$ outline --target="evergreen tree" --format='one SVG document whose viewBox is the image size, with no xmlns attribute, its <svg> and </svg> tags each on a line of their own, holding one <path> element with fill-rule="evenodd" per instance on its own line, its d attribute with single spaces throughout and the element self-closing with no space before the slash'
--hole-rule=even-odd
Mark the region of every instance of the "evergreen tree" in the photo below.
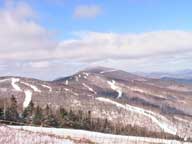
<svg viewBox="0 0 192 144">
<path fill-rule="evenodd" d="M 56 118 L 53 114 L 51 109 L 50 109 L 48 105 L 47 105 L 45 109 L 45 115 L 43 123 L 45 126 L 50 126 L 57 127 L 58 125 L 57 119 Z"/>
<path fill-rule="evenodd" d="M 84 126 L 87 130 L 91 130 L 92 123 L 91 122 L 91 111 L 87 111 L 89 112 L 85 115 L 84 122 Z"/>
<path fill-rule="evenodd" d="M 29 105 L 27 105 L 29 106 L 25 108 L 22 114 L 23 121 L 26 123 L 30 124 L 32 122 L 32 118 L 34 111 L 34 105 L 32 101 L 31 101 Z"/>
<path fill-rule="evenodd" d="M 69 115 L 66 109 L 62 108 L 61 107 L 59 111 L 59 115 L 60 121 L 59 119 L 60 123 L 59 121 L 60 125 L 60 127 L 64 127 L 62 128 L 66 127 L 70 127 L 68 126 L 69 124 L 68 125 L 69 122 Z"/>
<path fill-rule="evenodd" d="M 13 94 L 11 98 L 11 103 L 9 107 L 7 108 L 5 112 L 6 118 L 5 119 L 9 121 L 16 121 L 14 122 L 18 121 L 19 117 L 19 115 L 17 111 L 17 101 L 15 97 L 14 96 Z"/>
<path fill-rule="evenodd" d="M 3 119 L 4 113 L 3 109 L 1 107 L 0 109 L 0 119 Z"/>
<path fill-rule="evenodd" d="M 35 109 L 35 110 L 33 118 L 33 124 L 37 125 L 41 125 L 43 120 L 43 114 L 42 110 L 38 105 Z"/>
</svg>

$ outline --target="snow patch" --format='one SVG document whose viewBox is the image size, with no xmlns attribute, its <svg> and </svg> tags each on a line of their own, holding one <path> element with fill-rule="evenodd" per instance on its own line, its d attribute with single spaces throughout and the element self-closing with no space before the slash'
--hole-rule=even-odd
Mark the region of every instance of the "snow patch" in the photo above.
<svg viewBox="0 0 192 144">
<path fill-rule="evenodd" d="M 69 83 L 68 79 L 67 81 L 66 79 L 65 84 L 68 85 Z"/>
<path fill-rule="evenodd" d="M 95 98 L 100 101 L 109 103 L 117 106 L 118 107 L 125 109 L 125 110 L 135 112 L 143 115 L 149 118 L 160 127 L 164 131 L 171 134 L 176 135 L 177 131 L 177 129 L 175 127 L 171 126 L 169 121 L 164 117 L 163 116 L 152 112 L 144 109 L 132 106 L 127 104 L 125 105 L 122 104 L 111 100 L 106 98 L 101 97 L 97 97 L 99 98 Z"/>
<path fill-rule="evenodd" d="M 72 91 L 72 90 L 65 88 L 63 89 L 68 92 L 69 92 L 74 95 L 77 96 L 79 96 L 79 94 L 75 92 Z"/>
<path fill-rule="evenodd" d="M 69 89 L 65 88 L 63 89 L 66 91 L 71 91 Z"/>
<path fill-rule="evenodd" d="M 84 72 L 82 73 L 88 77 L 90 75 L 86 72 Z"/>
<path fill-rule="evenodd" d="M 111 81 L 107 81 L 107 83 L 111 86 L 111 90 L 112 89 L 118 93 L 118 97 L 117 98 L 123 97 L 122 96 L 122 89 L 114 84 L 117 83 L 113 80 Z"/>
<path fill-rule="evenodd" d="M 2 79 L 1 81 L 0 79 L 0 83 L 1 83 L 11 80 L 9 79 Z"/>
<path fill-rule="evenodd" d="M 112 72 L 119 71 L 114 69 L 112 70 L 101 71 L 100 74 L 102 74 Z"/>
<path fill-rule="evenodd" d="M 77 81 L 79 81 L 78 76 L 75 76 L 75 81 L 79 82 Z"/>
<path fill-rule="evenodd" d="M 51 87 L 46 85 L 41 85 L 44 87 L 50 90 L 48 91 L 51 92 L 52 92 L 52 88 Z"/>
<path fill-rule="evenodd" d="M 27 86 L 31 87 L 35 92 L 37 92 L 41 93 L 41 90 L 40 90 L 35 86 L 25 82 L 20 82 Z"/>
<path fill-rule="evenodd" d="M 185 142 L 183 142 L 175 140 L 169 140 L 157 138 L 142 137 L 134 136 L 124 136 L 120 135 L 108 134 L 97 132 L 88 131 L 84 130 L 64 129 L 65 128 L 47 128 L 41 127 L 23 126 L 10 126 L 8 127 L 21 130 L 25 130 L 37 133 L 42 133 L 49 134 L 57 136 L 66 137 L 68 136 L 72 138 L 84 138 L 89 139 L 94 142 L 100 144 L 122 144 L 139 143 L 144 144 L 142 143 L 165 144 L 189 144 L 191 143 Z"/>
<path fill-rule="evenodd" d="M 97 93 L 93 90 L 94 89 L 90 87 L 84 83 L 81 84 L 90 91 L 94 93 L 95 94 Z"/>
<path fill-rule="evenodd" d="M 11 78 L 11 83 L 13 88 L 17 91 L 22 91 L 20 87 L 15 83 L 17 83 L 21 80 L 17 78 Z"/>
<path fill-rule="evenodd" d="M 23 104 L 23 108 L 29 107 L 28 106 L 31 101 L 32 97 L 32 92 L 30 90 L 26 90 L 25 92 L 24 90 L 25 95 L 25 99 Z"/>
</svg>

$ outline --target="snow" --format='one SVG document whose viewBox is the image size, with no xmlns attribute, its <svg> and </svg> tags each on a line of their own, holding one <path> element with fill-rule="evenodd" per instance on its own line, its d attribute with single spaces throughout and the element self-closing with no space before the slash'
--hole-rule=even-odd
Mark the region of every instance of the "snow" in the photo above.
<svg viewBox="0 0 192 144">
<path fill-rule="evenodd" d="M 111 87 L 111 89 L 112 89 L 118 93 L 118 97 L 117 98 L 123 97 L 122 96 L 122 89 L 114 84 L 117 83 L 113 80 L 111 81 L 107 81 L 108 83 Z"/>
<path fill-rule="evenodd" d="M 65 88 L 63 89 L 66 91 L 71 91 L 69 89 Z"/>
<path fill-rule="evenodd" d="M 87 77 L 85 76 L 82 77 L 85 79 L 87 79 Z"/>
<path fill-rule="evenodd" d="M 192 123 L 191 121 L 181 118 L 177 116 L 174 116 L 174 118 L 180 121 L 187 123 Z"/>
<path fill-rule="evenodd" d="M 94 89 L 90 87 L 84 83 L 81 84 L 90 91 L 96 94 L 97 93 L 93 90 Z"/>
<path fill-rule="evenodd" d="M 26 90 L 25 92 L 24 90 L 25 95 L 25 99 L 23 104 L 23 108 L 29 107 L 28 106 L 31 101 L 32 97 L 32 92 L 30 90 Z"/>
<path fill-rule="evenodd" d="M 85 138 L 90 140 L 94 142 L 94 143 L 103 144 L 126 144 L 141 143 L 150 144 L 148 143 L 158 144 L 162 143 L 163 144 L 191 144 L 187 142 L 182 142 L 174 140 L 168 140 L 156 138 L 139 137 L 135 136 L 124 136 L 120 135 L 106 134 L 97 132 L 93 132 L 84 130 L 64 129 L 60 128 L 46 128 L 40 127 L 22 126 L 8 126 L 14 129 L 26 130 L 28 131 L 40 133 L 49 134 L 56 136 L 63 136 L 67 137 L 68 136 L 72 138 L 81 138 L 79 139 Z"/>
<path fill-rule="evenodd" d="M 1 125 L 0 128 L 0 144 L 78 144 L 74 141 L 76 140 L 71 140 L 70 138 L 60 137 L 52 135 L 40 133 L 36 133 L 29 131 L 27 131 L 19 129 L 13 128 L 3 125 Z"/>
<path fill-rule="evenodd" d="M 22 91 L 20 87 L 15 83 L 17 83 L 21 80 L 17 78 L 11 78 L 11 83 L 13 88 L 17 91 Z"/>
<path fill-rule="evenodd" d="M 52 88 L 51 87 L 46 85 L 41 85 L 44 87 L 50 90 L 48 91 L 51 92 L 52 92 Z"/>
<path fill-rule="evenodd" d="M 39 92 L 40 94 L 41 90 L 40 90 L 35 86 L 25 82 L 20 82 L 27 86 L 31 87 L 35 92 Z"/>
<path fill-rule="evenodd" d="M 68 85 L 69 81 L 67 80 L 66 79 L 65 84 Z"/>
<path fill-rule="evenodd" d="M 175 127 L 171 126 L 170 122 L 164 117 L 163 116 L 152 112 L 144 109 L 132 106 L 127 104 L 125 105 L 122 104 L 111 100 L 106 98 L 100 97 L 99 97 L 95 99 L 97 99 L 97 100 L 108 103 L 115 105 L 118 107 L 125 109 L 125 110 L 135 112 L 143 115 L 149 118 L 160 127 L 163 131 L 171 134 L 176 135 L 177 131 L 177 129 Z"/>
<path fill-rule="evenodd" d="M 78 76 L 75 76 L 75 81 L 79 82 L 77 81 L 79 81 Z"/>
<path fill-rule="evenodd" d="M 1 81 L 0 79 L 0 83 L 1 83 L 11 80 L 9 79 L 2 79 Z"/>
<path fill-rule="evenodd" d="M 112 72 L 119 71 L 114 69 L 112 70 L 101 71 L 100 74 L 102 74 Z"/>
<path fill-rule="evenodd" d="M 72 91 L 72 90 L 65 88 L 64 89 L 65 91 L 70 92 L 74 95 L 76 96 L 80 95 L 77 93 Z"/>
<path fill-rule="evenodd" d="M 82 73 L 88 77 L 90 75 L 86 72 L 84 72 Z"/>
</svg>

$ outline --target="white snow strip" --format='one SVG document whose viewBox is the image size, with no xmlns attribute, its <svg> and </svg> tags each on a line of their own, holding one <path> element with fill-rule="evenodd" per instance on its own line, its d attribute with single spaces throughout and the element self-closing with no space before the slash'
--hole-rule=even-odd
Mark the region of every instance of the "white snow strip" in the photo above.
<svg viewBox="0 0 192 144">
<path fill-rule="evenodd" d="M 108 134 L 97 132 L 88 131 L 84 130 L 64 129 L 65 128 L 47 128 L 41 127 L 23 126 L 10 126 L 8 127 L 21 130 L 25 130 L 38 133 L 42 133 L 49 134 L 57 136 L 66 137 L 68 136 L 72 138 L 84 138 L 89 139 L 94 142 L 100 144 L 134 144 L 138 143 L 137 144 L 141 143 L 141 144 L 145 143 L 162 144 L 192 144 L 188 142 L 183 142 L 175 140 L 170 140 L 155 138 L 144 137 L 130 136 L 124 136 L 120 135 Z"/>
<path fill-rule="evenodd" d="M 86 72 L 84 72 L 82 73 L 88 77 L 90 75 Z"/>
<path fill-rule="evenodd" d="M 95 94 L 97 93 L 93 90 L 94 89 L 90 87 L 84 83 L 81 84 L 90 91 L 94 93 Z"/>
<path fill-rule="evenodd" d="M 25 95 L 25 99 L 23 104 L 23 108 L 29 107 L 28 106 L 31 101 L 32 97 L 32 92 L 30 90 L 26 90 L 25 92 L 24 90 Z"/>
<path fill-rule="evenodd" d="M 46 85 L 41 85 L 44 87 L 50 90 L 48 91 L 51 92 L 52 92 L 52 88 L 51 87 Z"/>
<path fill-rule="evenodd" d="M 75 92 L 72 91 L 72 90 L 65 88 L 64 89 L 64 90 L 76 96 L 80 95 L 79 94 Z"/>
<path fill-rule="evenodd" d="M 79 73 L 78 77 L 81 78 L 81 75 Z"/>
<path fill-rule="evenodd" d="M 40 90 L 35 86 L 25 82 L 20 82 L 27 86 L 31 87 L 35 92 L 39 92 L 40 94 L 41 90 Z"/>
<path fill-rule="evenodd" d="M 187 123 L 192 123 L 192 122 L 186 119 L 181 118 L 177 116 L 174 116 L 174 118 L 180 121 Z"/>
<path fill-rule="evenodd" d="M 65 88 L 63 89 L 66 91 L 71 91 L 69 89 Z"/>
<path fill-rule="evenodd" d="M 11 80 L 9 79 L 2 79 L 1 81 L 0 79 L 0 83 L 1 83 Z"/>
<path fill-rule="evenodd" d="M 68 85 L 69 81 L 67 80 L 66 79 L 65 84 Z"/>
<path fill-rule="evenodd" d="M 17 91 L 22 91 L 20 87 L 15 83 L 17 83 L 21 80 L 17 78 L 11 78 L 11 83 L 13 88 Z"/>
<path fill-rule="evenodd" d="M 112 69 L 114 70 L 109 70 L 100 72 L 100 74 L 102 74 L 112 72 L 119 71 L 117 70 Z"/>
<path fill-rule="evenodd" d="M 150 111 L 140 108 L 129 105 L 128 104 L 124 105 L 120 103 L 116 102 L 106 98 L 101 97 L 97 97 L 99 98 L 95 98 L 100 101 L 109 103 L 117 106 L 118 107 L 122 108 L 128 111 L 132 111 L 143 115 L 148 117 L 149 118 L 160 127 L 164 131 L 171 134 L 176 135 L 177 131 L 177 129 L 175 127 L 171 126 L 170 122 L 164 117 L 161 115 L 159 115 Z"/>
<path fill-rule="evenodd" d="M 76 96 L 79 96 L 79 94 L 75 92 L 71 91 L 72 94 Z"/>
<path fill-rule="evenodd" d="M 85 76 L 82 77 L 85 79 L 87 79 L 87 77 Z"/>
<path fill-rule="evenodd" d="M 118 97 L 117 98 L 123 97 L 122 96 L 122 89 L 119 87 L 115 85 L 115 81 L 113 80 L 111 81 L 107 81 L 108 83 L 111 87 L 111 89 L 112 89 L 118 93 Z"/>
</svg>

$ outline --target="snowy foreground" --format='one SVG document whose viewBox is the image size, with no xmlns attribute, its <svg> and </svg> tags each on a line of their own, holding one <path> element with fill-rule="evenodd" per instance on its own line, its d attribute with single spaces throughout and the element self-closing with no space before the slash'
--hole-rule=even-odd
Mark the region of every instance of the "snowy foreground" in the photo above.
<svg viewBox="0 0 192 144">
<path fill-rule="evenodd" d="M 74 139 L 68 136 L 68 137 L 54 135 L 46 133 L 37 132 L 33 132 L 22 129 L 18 128 L 20 127 L 15 128 L 4 126 L 0 126 L 0 144 L 93 144 L 93 143 L 86 139 Z"/>
<path fill-rule="evenodd" d="M 53 128 L 33 127 L 29 126 L 10 126 L 6 127 L 4 126 L 0 126 L 0 134 L 2 134 L 4 128 L 5 133 L 5 137 L 4 139 L 1 135 L 0 139 L 0 143 L 3 144 L 3 143 L 2 139 L 6 140 L 10 139 L 12 140 L 13 139 L 17 141 L 16 143 L 19 144 L 71 144 L 120 144 L 192 144 L 192 143 L 182 142 L 173 140 L 169 140 L 150 138 L 139 137 L 129 136 L 125 136 L 106 134 L 95 132 L 93 132 L 82 130 L 65 129 Z M 11 142 L 4 142 L 7 144 L 16 144 Z M 11 136 L 13 132 L 14 136 Z"/>
</svg>

